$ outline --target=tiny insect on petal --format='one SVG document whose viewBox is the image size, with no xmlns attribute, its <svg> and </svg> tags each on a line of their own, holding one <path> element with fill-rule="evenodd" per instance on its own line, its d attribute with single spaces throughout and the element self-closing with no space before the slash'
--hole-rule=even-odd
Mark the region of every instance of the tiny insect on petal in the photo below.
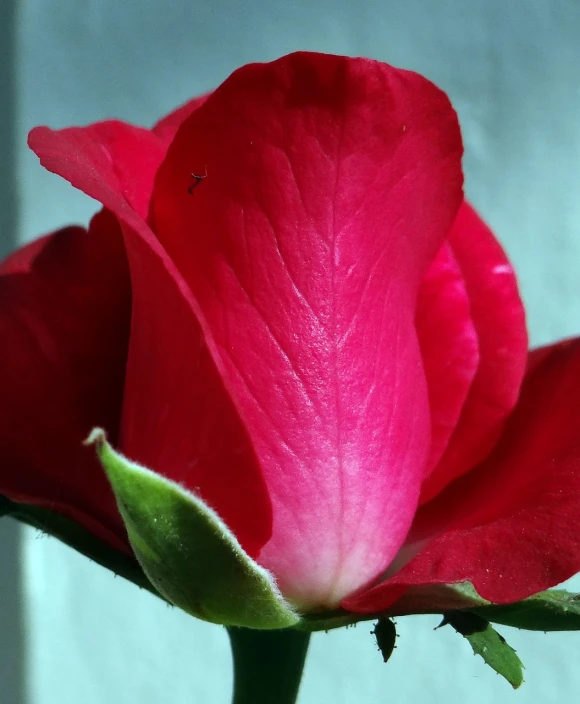
<svg viewBox="0 0 580 704">
<path fill-rule="evenodd" d="M 191 178 L 195 180 L 193 182 L 188 188 L 188 193 L 193 196 L 193 191 L 201 182 L 201 181 L 207 177 L 207 167 L 206 165 L 204 174 L 200 175 L 193 173 L 190 174 Z"/>
</svg>

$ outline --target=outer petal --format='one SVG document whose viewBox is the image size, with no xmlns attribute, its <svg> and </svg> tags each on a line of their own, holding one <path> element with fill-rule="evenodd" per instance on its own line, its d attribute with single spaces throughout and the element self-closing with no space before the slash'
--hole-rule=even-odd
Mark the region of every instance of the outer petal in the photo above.
<svg viewBox="0 0 580 704">
<path fill-rule="evenodd" d="M 20 249 L 0 267 L 0 387 L 3 393 L 0 408 L 0 492 L 15 501 L 40 505 L 54 510 L 74 520 L 117 549 L 129 551 L 124 529 L 111 491 L 93 452 L 81 444 L 93 426 L 102 424 L 115 438 L 118 432 L 130 320 L 130 290 L 127 266 L 120 231 L 114 218 L 105 212 L 94 217 L 89 234 L 83 228 L 67 228 Z"/>
<path fill-rule="evenodd" d="M 429 500 L 452 480 L 468 471 L 487 455 L 499 437 L 506 418 L 515 405 L 526 366 L 528 342 L 523 305 L 520 298 L 514 272 L 501 247 L 491 232 L 470 205 L 463 203 L 449 236 L 449 241 L 462 272 L 471 306 L 471 315 L 477 331 L 480 362 L 456 429 L 442 458 L 422 487 L 421 504 Z"/>
<path fill-rule="evenodd" d="M 346 608 L 356 611 L 371 612 L 389 605 L 401 585 L 436 584 L 470 581 L 482 597 L 496 603 L 506 603 L 522 599 L 565 580 L 580 570 L 580 534 L 575 530 L 580 512 L 580 338 L 552 347 L 526 379 L 519 402 L 497 446 L 491 456 L 475 470 L 455 482 L 423 509 L 431 513 L 429 523 L 443 529 L 451 512 L 454 519 L 445 532 L 396 575 L 385 583 L 345 603 Z"/>
<path fill-rule="evenodd" d="M 456 118 L 445 95 L 421 77 L 371 61 L 298 53 L 269 64 L 247 66 L 234 73 L 181 127 L 160 170 L 153 197 L 157 235 L 182 272 L 199 304 L 202 328 L 251 435 L 274 505 L 274 532 L 259 561 L 278 576 L 283 593 L 302 605 L 330 605 L 377 575 L 390 562 L 404 538 L 413 515 L 426 458 L 429 420 L 425 383 L 414 325 L 417 288 L 452 222 L 461 198 L 460 139 Z M 208 176 L 189 194 L 190 172 L 204 173 Z"/>
<path fill-rule="evenodd" d="M 416 320 L 417 330 L 423 363 L 427 380 L 431 413 L 431 447 L 426 471 L 430 472 L 440 459 L 456 426 L 478 367 L 479 357 L 477 334 L 471 316 L 470 304 L 463 277 L 449 244 L 445 242 L 429 269 L 420 287 Z"/>
<path fill-rule="evenodd" d="M 129 457 L 174 480 L 185 483 L 188 489 L 200 495 L 228 524 L 246 551 L 253 556 L 271 535 L 271 508 L 264 482 L 243 428 L 215 367 L 205 347 L 188 288 L 145 222 L 154 173 L 165 151 L 164 143 L 149 131 L 119 122 L 106 122 L 86 127 L 53 131 L 45 127 L 32 130 L 29 141 L 44 166 L 62 176 L 113 211 L 123 223 L 132 281 L 133 310 L 123 417 L 122 451 Z"/>
<path fill-rule="evenodd" d="M 99 201 L 126 222 L 138 228 L 146 218 L 155 175 L 166 151 L 166 144 L 158 137 L 148 130 L 117 121 L 111 120 L 90 125 L 86 127 L 75 127 L 54 131 L 46 127 L 38 127 L 32 130 L 29 136 L 29 146 L 39 157 L 43 166 L 48 170 L 63 176 L 77 188 Z"/>
<path fill-rule="evenodd" d="M 211 359 L 189 302 L 190 294 L 185 287 L 179 287 L 163 257 L 133 232 L 127 231 L 126 236 L 130 252 L 135 298 L 123 421 L 122 449 L 125 453 L 144 465 L 148 464 L 166 477 L 182 484 L 211 505 L 236 536 L 247 553 L 254 557 L 271 535 L 271 510 L 270 501 L 249 440 Z"/>
</svg>

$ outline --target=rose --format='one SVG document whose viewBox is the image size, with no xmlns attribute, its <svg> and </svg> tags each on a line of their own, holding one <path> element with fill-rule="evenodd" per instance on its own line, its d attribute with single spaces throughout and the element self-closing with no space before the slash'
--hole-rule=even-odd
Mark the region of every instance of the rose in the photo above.
<svg viewBox="0 0 580 704">
<path fill-rule="evenodd" d="M 580 542 L 569 526 L 578 514 L 580 359 L 576 340 L 528 354 L 524 316 L 512 268 L 490 231 L 462 199 L 461 142 L 455 115 L 445 95 L 420 76 L 366 60 L 302 53 L 238 70 L 210 96 L 193 100 L 148 130 L 113 121 L 57 131 L 37 127 L 29 138 L 42 163 L 103 204 L 87 231 L 71 227 L 23 248 L 4 263 L 0 288 L 3 402 L 0 406 L 0 491 L 14 502 L 45 507 L 74 521 L 121 555 L 136 554 L 158 590 L 197 615 L 220 620 L 202 601 L 177 595 L 162 582 L 184 566 L 149 564 L 140 526 L 139 497 L 129 491 L 129 509 L 114 466 L 141 472 L 99 440 L 100 455 L 117 494 L 118 505 L 94 454 L 80 443 L 94 426 L 105 428 L 110 442 L 130 460 L 153 471 L 139 474 L 135 482 L 166 478 L 151 491 L 173 490 L 172 500 L 192 501 L 191 516 L 219 528 L 238 560 L 282 591 L 284 607 L 306 613 L 341 607 L 354 613 L 419 610 L 442 599 L 436 585 L 470 582 L 481 596 L 497 604 L 516 601 L 564 580 L 580 568 Z M 196 531 L 178 536 L 180 549 L 197 541 Z M 234 616 L 229 623 L 257 624 Z M 129 546 L 121 513 L 133 539 Z"/>
</svg>

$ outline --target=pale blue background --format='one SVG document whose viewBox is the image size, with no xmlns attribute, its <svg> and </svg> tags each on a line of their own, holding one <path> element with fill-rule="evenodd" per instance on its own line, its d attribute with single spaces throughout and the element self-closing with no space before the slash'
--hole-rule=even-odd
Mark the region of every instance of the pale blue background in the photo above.
<svg viewBox="0 0 580 704">
<path fill-rule="evenodd" d="M 322 0 L 218 2 L 196 0 L 123 2 L 116 0 L 21 0 L 13 18 L 8 0 L 0 0 L 0 77 L 2 96 L 0 123 L 0 182 L 2 247 L 6 248 L 19 219 L 18 239 L 25 240 L 66 223 L 86 222 L 96 205 L 41 169 L 25 147 L 27 129 L 40 122 L 57 127 L 114 116 L 144 124 L 191 96 L 211 88 L 242 62 L 271 59 L 298 48 L 374 57 L 424 73 L 449 92 L 462 120 L 466 147 L 467 193 L 492 225 L 514 260 L 527 306 L 533 341 L 538 344 L 580 331 L 580 4 L 572 0 L 408 0 L 404 3 L 368 0 L 353 2 Z M 0 521 L 0 704 L 226 704 L 231 686 L 230 655 L 223 629 L 203 624 L 167 607 L 34 531 L 26 530 L 21 547 L 22 575 L 15 572 L 17 546 L 11 521 Z M 314 636 L 300 700 L 302 704 L 461 702 L 467 704 L 505 702 L 548 704 L 580 701 L 580 634 L 548 635 L 502 630 L 527 664 L 526 685 L 516 693 L 472 654 L 461 638 L 445 628 L 433 633 L 434 616 L 399 620 L 399 648 L 386 667 L 376 652 L 368 625 Z"/>
</svg>

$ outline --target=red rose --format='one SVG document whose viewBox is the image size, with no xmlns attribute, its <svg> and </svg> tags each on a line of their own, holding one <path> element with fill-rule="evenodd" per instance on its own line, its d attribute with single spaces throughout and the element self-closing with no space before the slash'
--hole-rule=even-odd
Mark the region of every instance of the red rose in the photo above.
<svg viewBox="0 0 580 704">
<path fill-rule="evenodd" d="M 0 331 L 3 354 L 0 414 L 0 492 L 14 501 L 44 506 L 72 519 L 118 551 L 131 554 L 120 512 L 94 452 L 80 444 L 94 426 L 104 427 L 112 444 L 131 460 L 184 487 L 219 516 L 251 559 L 271 573 L 285 598 L 301 611 L 342 607 L 365 614 L 386 609 L 411 586 L 470 581 L 485 599 L 499 603 L 518 600 L 562 581 L 580 569 L 580 538 L 570 529 L 580 502 L 580 357 L 575 340 L 528 355 L 524 315 L 512 269 L 496 239 L 462 199 L 461 142 L 456 116 L 445 95 L 421 76 L 369 60 L 301 53 L 239 69 L 210 96 L 194 100 L 149 130 L 114 121 L 57 131 L 35 128 L 29 142 L 45 166 L 104 204 L 87 231 L 71 227 L 23 248 L 4 263 L 0 283 Z"/>
</svg>

